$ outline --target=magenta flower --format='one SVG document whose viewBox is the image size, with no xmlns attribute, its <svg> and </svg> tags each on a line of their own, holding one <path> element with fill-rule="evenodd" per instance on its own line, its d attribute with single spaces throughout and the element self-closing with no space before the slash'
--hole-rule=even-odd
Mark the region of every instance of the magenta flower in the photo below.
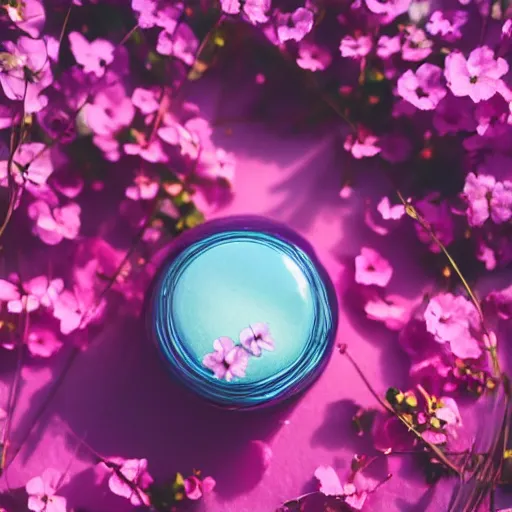
<svg viewBox="0 0 512 512">
<path fill-rule="evenodd" d="M 431 15 L 429 20 L 426 25 L 426 29 L 431 35 L 439 36 L 449 42 L 455 42 L 463 36 L 460 30 L 468 21 L 468 12 L 460 10 L 450 11 L 444 11 L 436 10 Z"/>
<path fill-rule="evenodd" d="M 19 286 L 4 279 L 0 279 L 0 301 L 3 302 L 16 301 L 20 299 L 21 295 L 19 290 Z"/>
<path fill-rule="evenodd" d="M 380 20 L 382 24 L 386 24 L 391 23 L 394 19 L 408 10 L 412 0 L 365 0 L 366 5 L 370 11 L 381 16 Z"/>
<path fill-rule="evenodd" d="M 341 41 L 339 48 L 340 52 L 343 57 L 349 57 L 357 59 L 364 57 L 369 53 L 372 47 L 372 41 L 371 37 L 367 36 L 361 36 L 356 38 L 352 36 L 345 36 Z"/>
<path fill-rule="evenodd" d="M 48 98 L 40 93 L 54 81 L 49 60 L 47 56 L 46 44 L 44 40 L 38 40 L 20 36 L 15 44 L 11 41 L 6 41 L 3 45 L 5 49 L 4 53 L 0 52 L 0 84 L 7 98 L 14 101 L 24 101 L 25 113 L 34 113 L 39 111 L 47 105 Z"/>
<path fill-rule="evenodd" d="M 472 336 L 471 330 L 477 330 L 479 319 L 478 314 L 473 304 L 461 296 L 455 296 L 449 293 L 444 293 L 432 298 L 429 302 L 424 314 L 427 331 L 434 335 L 437 342 L 442 343 L 449 342 L 451 351 L 454 355 L 463 359 L 468 358 L 476 359 L 480 356 L 482 352 L 477 340 Z"/>
<path fill-rule="evenodd" d="M 163 55 L 171 55 L 181 60 L 189 66 L 193 64 L 195 58 L 195 54 L 199 46 L 199 42 L 197 38 L 190 27 L 184 23 L 181 23 L 172 34 L 171 34 L 164 30 L 160 32 L 158 39 L 156 48 L 157 52 Z"/>
<path fill-rule="evenodd" d="M 512 182 L 507 180 L 503 182 L 497 182 L 493 176 L 487 175 L 476 175 L 473 173 L 469 173 L 466 178 L 464 189 L 464 195 L 468 204 L 467 215 L 470 226 L 482 226 L 489 217 L 497 224 L 507 222 L 512 216 Z"/>
<path fill-rule="evenodd" d="M 177 21 L 182 13 L 184 7 L 182 3 L 177 3 L 174 5 L 170 5 L 164 0 L 131 0 L 132 9 L 138 14 L 138 23 L 141 28 L 145 29 L 157 26 L 164 28 L 168 33 L 173 33 L 177 25 Z"/>
<path fill-rule="evenodd" d="M 80 228 L 80 217 L 81 209 L 79 205 L 73 202 L 69 203 L 62 207 L 51 208 L 47 203 L 42 200 L 37 200 L 30 205 L 28 209 L 28 216 L 36 222 L 33 228 L 33 233 L 41 239 L 45 243 L 49 245 L 55 245 L 59 243 L 64 239 L 75 239 L 78 235 Z"/>
<path fill-rule="evenodd" d="M 269 326 L 265 323 L 253 323 L 247 328 L 243 329 L 240 333 L 239 337 L 241 345 L 251 354 L 258 357 L 262 355 L 262 350 L 273 351 L 275 347 L 274 340 L 270 333 Z"/>
<path fill-rule="evenodd" d="M 28 481 L 25 487 L 26 491 L 29 496 L 28 501 L 28 509 L 34 512 L 66 512 L 67 501 L 66 498 L 56 495 L 62 475 L 57 470 L 48 468 L 44 471 L 41 476 L 34 477 Z"/>
<path fill-rule="evenodd" d="M 32 356 L 46 358 L 51 356 L 60 350 L 63 344 L 56 336 L 53 330 L 40 327 L 32 327 L 27 336 L 27 347 Z"/>
<path fill-rule="evenodd" d="M 227 14 L 238 14 L 242 11 L 252 24 L 263 23 L 269 20 L 267 14 L 270 10 L 271 4 L 271 0 L 221 0 L 221 9 Z"/>
<path fill-rule="evenodd" d="M 365 285 L 375 285 L 381 287 L 385 287 L 389 282 L 393 274 L 393 270 L 389 262 L 385 259 L 375 250 L 367 247 L 361 247 L 361 253 L 355 259 L 355 279 L 357 283 Z"/>
<path fill-rule="evenodd" d="M 400 96 L 421 110 L 433 110 L 445 96 L 447 91 L 441 83 L 442 70 L 437 66 L 428 63 L 424 63 L 414 72 L 409 69 L 397 80 L 397 91 Z"/>
<path fill-rule="evenodd" d="M 46 307 L 51 307 L 63 289 L 64 285 L 62 279 L 55 279 L 50 282 L 46 276 L 39 276 L 32 279 L 23 285 L 24 294 L 17 299 L 9 300 L 7 307 L 8 311 L 12 313 L 20 313 L 23 311 L 31 312 L 36 310 L 42 305 Z"/>
<path fill-rule="evenodd" d="M 439 195 L 435 193 L 428 195 L 423 199 L 416 203 L 417 208 L 428 222 L 431 229 L 438 239 L 446 246 L 452 242 L 454 237 L 454 225 L 452 213 L 450 207 L 446 201 L 439 200 Z M 433 242 L 429 233 L 417 222 L 415 228 L 418 238 L 424 243 L 429 245 L 429 249 L 436 254 L 440 252 L 439 246 Z"/>
<path fill-rule="evenodd" d="M 498 317 L 503 319 L 508 320 L 512 318 L 512 284 L 506 288 L 501 290 L 494 290 L 489 293 L 485 299 L 486 306 L 491 305 L 495 310 Z M 5 300 L 2 296 L 0 291 L 0 300 Z M 8 283 L 7 286 L 11 284 L 12 283 Z"/>
<path fill-rule="evenodd" d="M 155 139 L 148 142 L 142 140 L 136 143 L 127 143 L 122 146 L 127 155 L 139 155 L 144 160 L 151 163 L 164 163 L 168 161 L 168 156 L 164 151 L 160 140 Z"/>
<path fill-rule="evenodd" d="M 278 13 L 276 18 L 277 28 L 277 34 L 279 41 L 283 43 L 289 40 L 300 41 L 312 30 L 314 19 L 313 12 L 300 6 L 292 13 Z"/>
<path fill-rule="evenodd" d="M 99 78 L 105 74 L 105 67 L 113 62 L 114 58 L 114 46 L 109 41 L 102 39 L 96 39 L 90 43 L 82 34 L 72 31 L 69 35 L 71 50 L 78 64 L 82 66 L 85 73 L 93 73 Z"/>
<path fill-rule="evenodd" d="M 495 59 L 493 51 L 488 46 L 483 46 L 475 49 L 471 52 L 467 61 L 460 52 L 453 52 L 447 56 L 445 63 L 445 76 L 449 87 L 455 96 L 469 96 L 475 103 L 489 99 L 497 92 L 502 89 L 502 82 L 501 77 L 507 73 L 509 68 L 507 62 L 502 58 Z"/>
<path fill-rule="evenodd" d="M 474 131 L 476 124 L 473 114 L 473 103 L 467 98 L 454 97 L 450 94 L 440 102 L 435 110 L 433 121 L 433 125 L 440 135 L 452 133 L 456 133 L 460 131 Z"/>
<path fill-rule="evenodd" d="M 183 481 L 185 493 L 188 499 L 193 500 L 198 500 L 204 495 L 209 493 L 215 488 L 216 482 L 213 478 L 208 476 L 201 480 L 196 476 L 191 476 Z"/>
<path fill-rule="evenodd" d="M 297 64 L 303 69 L 315 72 L 316 71 L 321 71 L 327 68 L 330 64 L 332 60 L 330 53 L 325 49 L 313 43 L 303 40 L 299 44 L 297 60 Z"/>
<path fill-rule="evenodd" d="M 426 36 L 425 32 L 421 29 L 412 26 L 407 28 L 405 40 L 402 47 L 402 56 L 403 60 L 413 62 L 418 62 L 423 60 L 431 54 L 433 43 Z"/>
<path fill-rule="evenodd" d="M 197 171 L 198 175 L 212 179 L 220 179 L 230 184 L 233 183 L 235 175 L 236 162 L 234 154 L 227 152 L 221 148 L 217 148 L 213 151 L 205 151 L 201 153 L 200 165 L 198 166 Z"/>
<path fill-rule="evenodd" d="M 147 467 L 148 463 L 147 459 L 132 459 L 126 460 L 114 458 L 108 461 L 118 466 L 118 470 L 111 473 L 108 483 L 109 489 L 116 495 L 129 499 L 133 506 L 149 505 L 150 501 L 148 495 L 144 491 L 153 483 L 153 479 L 147 471 Z M 124 478 L 120 478 L 119 472 Z"/>
<path fill-rule="evenodd" d="M 213 341 L 214 352 L 207 354 L 203 359 L 203 365 L 212 371 L 217 379 L 225 379 L 228 383 L 235 377 L 241 378 L 245 376 L 245 372 L 248 364 L 248 354 L 241 346 L 236 346 L 231 338 L 223 336 Z"/>
</svg>

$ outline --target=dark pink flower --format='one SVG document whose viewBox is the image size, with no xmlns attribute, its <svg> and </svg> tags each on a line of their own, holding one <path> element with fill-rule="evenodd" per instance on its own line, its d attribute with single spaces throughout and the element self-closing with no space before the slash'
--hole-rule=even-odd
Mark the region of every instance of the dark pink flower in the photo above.
<svg viewBox="0 0 512 512">
<path fill-rule="evenodd" d="M 60 350 L 63 344 L 56 336 L 54 330 L 40 327 L 31 327 L 31 329 L 27 336 L 27 347 L 32 356 L 47 358 L 51 356 Z"/>
<path fill-rule="evenodd" d="M 371 37 L 367 36 L 360 36 L 356 38 L 352 36 L 345 36 L 341 41 L 339 48 L 340 52 L 343 57 L 349 57 L 358 59 L 366 56 L 370 51 L 372 47 L 372 41 Z"/>
<path fill-rule="evenodd" d="M 489 175 L 476 175 L 473 173 L 469 173 L 466 178 L 464 189 L 464 196 L 468 204 L 467 213 L 469 224 L 473 226 L 482 226 L 489 217 L 497 224 L 507 222 L 512 216 L 512 182 L 508 181 L 501 182 L 497 182 L 493 176 Z"/>
<path fill-rule="evenodd" d="M 38 276 L 23 284 L 23 289 L 24 293 L 17 299 L 9 300 L 7 307 L 9 312 L 14 313 L 20 313 L 25 310 L 29 312 L 34 311 L 41 305 L 47 307 L 51 307 L 63 289 L 64 285 L 62 279 L 54 279 L 50 281 L 46 276 Z"/>
<path fill-rule="evenodd" d="M 184 5 L 178 2 L 173 5 L 169 5 L 165 0 L 132 0 L 132 8 L 138 15 L 138 23 L 141 28 L 145 29 L 157 26 L 164 28 L 169 33 L 173 33 L 177 25 L 178 20 L 183 11 Z"/>
<path fill-rule="evenodd" d="M 0 278 L 0 301 L 3 302 L 16 301 L 20 299 L 21 295 L 19 290 L 19 286 L 9 281 Z"/>
<path fill-rule="evenodd" d="M 413 62 L 418 62 L 425 59 L 427 57 L 432 53 L 432 49 L 433 43 L 426 36 L 425 32 L 421 29 L 411 26 L 407 28 L 405 40 L 402 47 L 402 56 L 403 60 Z"/>
<path fill-rule="evenodd" d="M 367 285 L 375 285 L 381 287 L 385 287 L 389 282 L 393 274 L 393 270 L 389 262 L 373 249 L 366 247 L 362 247 L 361 252 L 355 259 L 355 281 L 360 284 Z"/>
<path fill-rule="evenodd" d="M 155 163 L 164 163 L 168 161 L 168 156 L 164 151 L 160 139 L 154 139 L 148 143 L 144 141 L 137 143 L 127 143 L 122 146 L 127 155 L 139 155 L 140 157 L 148 162 Z"/>
<path fill-rule="evenodd" d="M 428 63 L 424 63 L 414 72 L 409 69 L 397 80 L 397 91 L 400 96 L 414 105 L 421 110 L 432 110 L 436 108 L 439 102 L 443 99 L 447 92 L 445 88 L 441 83 L 442 70 L 437 66 Z"/>
<path fill-rule="evenodd" d="M 310 32 L 313 26 L 314 19 L 313 12 L 300 6 L 292 13 L 278 13 L 276 18 L 277 28 L 277 35 L 280 42 L 285 42 L 289 40 L 300 41 Z"/>
<path fill-rule="evenodd" d="M 512 318 L 512 284 L 506 288 L 501 290 L 494 290 L 487 295 L 485 299 L 485 303 L 488 307 L 488 305 L 492 305 L 495 309 L 498 316 L 504 320 L 508 320 Z M 2 298 L 0 294 L 0 301 Z"/>
<path fill-rule="evenodd" d="M 26 491 L 29 496 L 28 501 L 28 509 L 34 512 L 66 512 L 67 501 L 66 498 L 56 495 L 62 476 L 57 470 L 48 468 L 44 471 L 41 476 L 34 477 L 28 481 L 25 487 Z"/>
<path fill-rule="evenodd" d="M 191 476 L 184 480 L 184 487 L 185 493 L 188 499 L 192 500 L 196 500 L 200 499 L 203 495 L 208 493 L 212 491 L 216 484 L 215 480 L 211 477 L 208 476 L 201 480 L 196 476 Z"/>
<path fill-rule="evenodd" d="M 460 30 L 468 21 L 468 12 L 460 10 L 450 11 L 444 11 L 436 10 L 431 15 L 429 20 L 426 25 L 426 30 L 431 34 L 440 37 L 449 42 L 453 42 L 461 38 L 462 34 Z"/>
<path fill-rule="evenodd" d="M 386 24 L 391 23 L 394 19 L 408 10 L 412 0 L 365 0 L 366 5 L 370 11 L 381 16 L 380 20 L 382 24 Z"/>
<path fill-rule="evenodd" d="M 47 203 L 42 200 L 37 200 L 28 207 L 28 216 L 35 221 L 33 232 L 45 243 L 49 245 L 55 245 L 59 243 L 64 239 L 73 239 L 77 237 L 80 229 L 80 217 L 81 209 L 79 205 L 73 202 L 61 207 L 51 208 Z"/>
<path fill-rule="evenodd" d="M 474 131 L 476 124 L 473 114 L 474 105 L 468 98 L 455 97 L 449 93 L 438 105 L 434 113 L 433 124 L 440 135 L 452 133 L 456 133 L 460 131 Z"/>
<path fill-rule="evenodd" d="M 452 242 L 454 237 L 454 225 L 453 216 L 450 208 L 446 201 L 440 201 L 437 193 L 432 193 L 416 203 L 417 208 L 422 215 L 427 221 L 432 231 L 441 242 L 446 246 Z M 429 245 L 429 249 L 435 253 L 441 252 L 439 246 L 432 239 L 430 235 L 419 223 L 415 223 L 415 229 L 420 240 L 424 243 Z"/>
<path fill-rule="evenodd" d="M 321 71 L 327 68 L 330 64 L 332 60 L 330 53 L 325 49 L 313 43 L 303 40 L 299 44 L 297 60 L 297 64 L 303 69 L 311 71 Z"/>
<path fill-rule="evenodd" d="M 156 48 L 157 52 L 163 55 L 171 55 L 181 60 L 189 66 L 193 64 L 195 58 L 195 54 L 199 46 L 199 42 L 197 38 L 190 27 L 184 23 L 181 23 L 172 34 L 171 34 L 164 30 L 160 32 L 158 39 Z"/>
<path fill-rule="evenodd" d="M 148 495 L 144 492 L 154 480 L 147 471 L 148 459 L 134 459 L 124 460 L 115 458 L 108 461 L 118 465 L 118 471 L 112 471 L 111 475 L 108 482 L 109 489 L 116 495 L 129 499 L 133 506 L 149 505 L 150 501 Z M 124 478 L 120 477 L 119 472 Z"/>
<path fill-rule="evenodd" d="M 456 96 L 469 96 L 475 103 L 480 101 L 489 99 L 500 90 L 502 90 L 502 82 L 501 77 L 507 73 L 509 68 L 507 62 L 502 58 L 495 59 L 493 51 L 488 46 L 483 46 L 475 49 L 471 52 L 467 61 L 460 52 L 453 52 L 448 55 L 445 61 L 445 76 L 452 93 Z"/>
<path fill-rule="evenodd" d="M 76 32 L 71 32 L 68 37 L 70 42 L 71 50 L 78 64 L 82 66 L 85 73 L 93 73 L 98 77 L 102 77 L 105 72 L 105 67 L 113 62 L 114 58 L 114 46 L 109 41 L 102 39 L 96 39 L 90 43 L 82 34 Z"/>
<path fill-rule="evenodd" d="M 455 296 L 449 293 L 445 293 L 438 295 L 430 300 L 424 314 L 427 330 L 434 335 L 435 339 L 440 343 L 449 342 L 451 350 L 455 356 L 463 359 L 468 358 L 477 359 L 482 353 L 477 340 L 473 337 L 471 331 L 478 329 L 479 319 L 477 311 L 473 304 L 461 296 Z"/>
<path fill-rule="evenodd" d="M 212 371 L 217 379 L 224 379 L 229 382 L 235 377 L 241 378 L 245 376 L 245 372 L 248 364 L 248 354 L 241 346 L 236 346 L 231 338 L 224 336 L 213 341 L 214 352 L 207 354 L 203 359 L 203 365 Z"/>
<path fill-rule="evenodd" d="M 379 145 L 381 149 L 380 156 L 385 160 L 392 163 L 397 163 L 407 161 L 410 157 L 412 153 L 412 145 L 408 137 L 405 136 L 398 132 L 388 132 L 381 136 L 379 140 Z"/>
<path fill-rule="evenodd" d="M 270 332 L 269 327 L 266 323 L 260 323 L 251 324 L 248 328 L 244 328 L 240 333 L 239 337 L 241 345 L 251 354 L 258 357 L 262 355 L 262 350 L 273 351 L 275 347 L 274 340 Z"/>
</svg>

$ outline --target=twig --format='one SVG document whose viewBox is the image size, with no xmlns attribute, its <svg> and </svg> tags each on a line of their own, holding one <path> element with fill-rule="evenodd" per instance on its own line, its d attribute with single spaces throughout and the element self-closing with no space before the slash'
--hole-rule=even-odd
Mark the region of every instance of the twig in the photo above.
<svg viewBox="0 0 512 512">
<path fill-rule="evenodd" d="M 63 23 L 59 37 L 59 44 L 58 48 L 60 48 L 62 41 L 64 37 L 67 26 L 69 22 L 71 12 L 73 5 L 72 1 L 69 6 Z"/>
</svg>

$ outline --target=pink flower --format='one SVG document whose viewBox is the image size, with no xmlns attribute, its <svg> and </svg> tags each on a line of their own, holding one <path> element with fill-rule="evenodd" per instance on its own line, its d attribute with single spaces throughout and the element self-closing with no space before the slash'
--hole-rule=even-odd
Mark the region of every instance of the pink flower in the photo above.
<svg viewBox="0 0 512 512">
<path fill-rule="evenodd" d="M 217 148 L 212 151 L 205 151 L 201 153 L 201 159 L 197 171 L 198 175 L 212 179 L 220 179 L 225 181 L 230 184 L 234 182 L 236 162 L 234 154 L 227 152 L 221 148 Z"/>
<path fill-rule="evenodd" d="M 141 113 L 146 115 L 153 113 L 157 111 L 159 107 L 159 102 L 157 101 L 155 92 L 151 90 L 138 87 L 134 89 L 131 99 L 134 106 L 138 108 L 141 112 Z"/>
<path fill-rule="evenodd" d="M 182 22 L 172 34 L 171 34 L 164 30 L 160 32 L 158 39 L 156 48 L 157 52 L 163 55 L 171 55 L 181 60 L 189 66 L 193 64 L 195 58 L 195 54 L 199 46 L 199 41 L 189 26 Z"/>
<path fill-rule="evenodd" d="M 211 477 L 206 477 L 202 480 L 195 476 L 192 476 L 186 479 L 183 482 L 185 493 L 188 499 L 192 500 L 196 500 L 200 499 L 203 495 L 208 493 L 212 491 L 216 484 L 215 480 Z"/>
<path fill-rule="evenodd" d="M 506 61 L 502 58 L 494 59 L 494 53 L 488 46 L 483 46 L 475 49 L 471 52 L 467 61 L 462 54 L 458 52 L 453 52 L 447 56 L 445 63 L 445 76 L 449 87 L 455 96 L 469 96 L 475 103 L 489 99 L 497 92 L 502 89 L 502 82 L 501 77 L 508 72 L 509 67 Z"/>
<path fill-rule="evenodd" d="M 299 44 L 297 60 L 297 64 L 303 69 L 311 71 L 320 71 L 326 69 L 330 64 L 332 60 L 330 53 L 323 48 L 308 41 L 302 40 Z"/>
<path fill-rule="evenodd" d="M 377 54 L 380 58 L 384 59 L 388 59 L 393 55 L 399 53 L 401 49 L 401 43 L 399 35 L 391 37 L 384 35 L 379 38 L 377 45 Z"/>
<path fill-rule="evenodd" d="M 361 133 L 357 138 L 350 134 L 347 137 L 344 143 L 344 149 L 351 152 L 353 157 L 357 159 L 374 156 L 380 153 L 382 149 L 378 146 L 379 138 L 373 135 Z"/>
<path fill-rule="evenodd" d="M 30 37 L 35 39 L 39 37 L 45 22 L 46 17 L 44 8 L 42 4 L 41 0 L 25 0 L 21 2 L 8 3 L 4 6 L 10 19 L 16 24 L 18 28 L 27 33 Z"/>
<path fill-rule="evenodd" d="M 81 209 L 79 205 L 73 202 L 69 203 L 62 207 L 52 208 L 45 202 L 41 200 L 37 200 L 28 207 L 28 216 L 35 221 L 33 232 L 45 243 L 49 245 L 55 245 L 59 243 L 64 239 L 75 239 L 78 235 L 80 228 L 80 217 Z"/>
<path fill-rule="evenodd" d="M 21 145 L 14 154 L 13 163 L 11 167 L 11 172 L 14 179 L 19 185 L 28 184 L 39 186 L 45 184 L 48 178 L 53 173 L 53 165 L 50 157 L 50 153 L 42 143 L 27 143 Z M 8 163 L 7 158 L 0 160 L 0 185 L 4 186 L 8 186 Z"/>
<path fill-rule="evenodd" d="M 362 253 L 355 258 L 355 279 L 357 283 L 365 285 L 374 285 L 384 287 L 388 284 L 393 274 L 393 270 L 389 262 L 385 259 L 375 250 L 367 247 L 362 247 L 361 252 Z"/>
<path fill-rule="evenodd" d="M 148 200 L 152 199 L 157 195 L 159 187 L 159 183 L 145 175 L 140 174 L 134 178 L 134 185 L 127 187 L 125 194 L 127 198 L 131 199 L 135 201 L 140 200 Z"/>
<path fill-rule="evenodd" d="M 264 323 L 254 323 L 241 331 L 239 337 L 241 345 L 249 352 L 253 355 L 258 357 L 262 354 L 262 350 L 273 351 L 275 347 L 273 338 L 270 333 L 269 326 Z"/>
<path fill-rule="evenodd" d="M 113 62 L 114 58 L 114 46 L 109 41 L 98 38 L 90 42 L 81 34 L 77 32 L 71 32 L 69 35 L 71 50 L 78 64 L 82 66 L 85 73 L 93 73 L 100 78 L 105 74 L 105 67 Z"/>
<path fill-rule="evenodd" d="M 447 397 L 441 397 L 440 400 L 441 407 L 435 410 L 435 416 L 444 422 L 448 426 L 452 428 L 462 426 L 462 419 L 456 402 L 453 398 Z"/>
<path fill-rule="evenodd" d="M 315 470 L 314 475 L 320 485 L 320 492 L 327 496 L 335 496 L 342 497 L 344 501 L 354 510 L 361 510 L 369 494 L 376 489 L 377 483 L 364 477 L 358 472 L 346 483 L 342 484 L 338 476 L 333 468 L 329 466 L 320 466 Z"/>
<path fill-rule="evenodd" d="M 25 283 L 23 287 L 25 292 L 18 300 L 10 300 L 7 305 L 8 311 L 12 313 L 20 313 L 23 311 L 31 312 L 36 310 L 41 305 L 48 307 L 52 306 L 59 294 L 62 290 L 64 285 L 62 279 L 55 279 L 50 282 L 46 276 L 39 276 Z"/>
<path fill-rule="evenodd" d="M 132 459 L 126 460 L 112 459 L 110 462 L 118 465 L 117 471 L 113 471 L 108 482 L 109 489 L 116 495 L 129 499 L 133 506 L 149 505 L 150 501 L 148 496 L 144 491 L 152 484 L 153 479 L 147 471 L 147 459 Z"/>
<path fill-rule="evenodd" d="M 29 496 L 28 501 L 28 509 L 35 512 L 66 512 L 66 508 L 67 502 L 66 498 L 56 495 L 60 481 L 62 477 L 58 470 L 48 468 L 39 476 L 35 477 L 28 481 L 25 487 L 26 491 Z"/>
<path fill-rule="evenodd" d="M 149 142 L 142 141 L 139 143 L 127 143 L 122 146 L 127 155 L 139 155 L 140 157 L 148 162 L 155 163 L 164 163 L 168 161 L 168 157 L 164 152 L 160 140 L 156 139 Z"/>
<path fill-rule="evenodd" d="M 407 11 L 412 0 L 365 0 L 366 5 L 370 11 L 381 16 L 380 20 L 382 24 L 387 24 L 393 21 L 397 17 Z"/>
<path fill-rule="evenodd" d="M 0 301 L 5 302 L 12 301 L 16 301 L 20 299 L 21 295 L 19 289 L 19 287 L 15 284 L 3 279 L 0 279 Z"/>
<path fill-rule="evenodd" d="M 241 378 L 245 376 L 245 372 L 248 364 L 248 353 L 242 347 L 236 346 L 231 338 L 224 336 L 213 341 L 214 352 L 206 355 L 203 359 L 203 365 L 213 371 L 215 377 L 219 379 L 224 379 L 229 382 L 235 377 Z"/>
<path fill-rule="evenodd" d="M 432 13 L 430 18 L 426 25 L 426 29 L 430 34 L 439 36 L 449 42 L 453 42 L 461 38 L 462 34 L 460 30 L 468 21 L 468 12 L 460 10 L 452 11 L 443 11 L 437 10 Z"/>
<path fill-rule="evenodd" d="M 271 0 L 247 0 L 243 1 L 239 0 L 220 0 L 222 11 L 228 14 L 238 14 L 242 11 L 252 24 L 265 23 L 268 19 L 267 13 L 270 11 L 271 4 Z"/>
<path fill-rule="evenodd" d="M 470 226 L 482 226 L 489 217 L 497 224 L 505 223 L 512 218 L 512 182 L 507 180 L 498 183 L 492 175 L 476 175 L 473 173 L 469 173 L 466 178 L 464 189 L 464 195 L 468 204 L 467 215 Z"/>
<path fill-rule="evenodd" d="M 433 43 L 426 36 L 424 31 L 413 26 L 407 28 L 405 41 L 402 47 L 402 57 L 405 61 L 418 62 L 431 55 Z"/>
<path fill-rule="evenodd" d="M 452 133 L 456 133 L 460 131 L 474 131 L 476 124 L 473 114 L 473 103 L 467 98 L 454 97 L 450 94 L 440 102 L 435 110 L 433 124 L 440 135 Z"/>
<path fill-rule="evenodd" d="M 398 204 L 391 206 L 388 196 L 384 196 L 378 204 L 377 209 L 381 215 L 384 220 L 397 220 L 401 218 L 405 215 L 405 208 L 402 204 Z"/>
<path fill-rule="evenodd" d="M 474 305 L 462 296 L 455 296 L 449 293 L 445 293 L 437 295 L 430 300 L 424 313 L 427 331 L 434 335 L 435 339 L 440 343 L 449 342 L 452 353 L 457 357 L 464 358 L 479 358 L 482 352 L 476 339 L 472 336 L 471 331 L 478 328 L 479 320 L 478 313 Z"/>
<path fill-rule="evenodd" d="M 372 320 L 383 322 L 388 329 L 396 331 L 400 331 L 405 326 L 409 319 L 410 314 L 408 301 L 401 297 L 389 295 L 383 299 L 376 297 L 367 301 L 364 307 L 364 311 L 369 319 Z"/>
<path fill-rule="evenodd" d="M 40 327 L 32 327 L 27 337 L 27 346 L 29 351 L 33 356 L 46 358 L 51 356 L 55 353 L 60 350 L 63 344 L 56 336 L 53 330 Z"/>
<path fill-rule="evenodd" d="M 409 69 L 397 80 L 397 91 L 400 96 L 421 110 L 433 110 L 445 96 L 447 91 L 440 81 L 442 74 L 442 70 L 437 66 L 428 63 L 424 63 L 414 72 Z"/>
<path fill-rule="evenodd" d="M 340 52 L 343 57 L 360 58 L 365 57 L 370 51 L 372 47 L 372 42 L 371 37 L 367 36 L 362 36 L 355 38 L 351 36 L 345 36 L 341 41 L 339 48 Z"/>
<path fill-rule="evenodd" d="M 48 98 L 40 93 L 53 82 L 53 76 L 50 65 L 50 61 L 47 56 L 46 44 L 44 40 L 20 36 L 15 44 L 11 40 L 3 43 L 5 50 L 2 54 L 0 69 L 0 84 L 7 98 L 14 101 L 24 101 L 25 113 L 37 113 L 48 104 Z M 26 81 L 27 75 L 31 80 Z"/>
<path fill-rule="evenodd" d="M 277 34 L 279 41 L 283 43 L 289 40 L 300 41 L 312 30 L 314 19 L 313 12 L 300 6 L 292 13 L 277 13 Z"/>
</svg>

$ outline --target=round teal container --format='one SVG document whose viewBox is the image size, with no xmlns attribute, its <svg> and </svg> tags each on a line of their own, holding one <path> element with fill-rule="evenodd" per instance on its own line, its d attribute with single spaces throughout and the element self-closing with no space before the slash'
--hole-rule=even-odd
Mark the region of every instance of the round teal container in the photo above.
<svg viewBox="0 0 512 512">
<path fill-rule="evenodd" d="M 253 409 L 280 402 L 302 392 L 319 376 L 329 357 L 334 343 L 338 321 L 336 293 L 327 272 L 318 260 L 311 245 L 294 231 L 281 224 L 259 217 L 245 216 L 220 219 L 208 222 L 181 235 L 172 243 L 156 278 L 149 301 L 147 319 L 150 335 L 155 342 L 173 378 L 190 390 L 215 405 L 233 409 Z"/>
</svg>

